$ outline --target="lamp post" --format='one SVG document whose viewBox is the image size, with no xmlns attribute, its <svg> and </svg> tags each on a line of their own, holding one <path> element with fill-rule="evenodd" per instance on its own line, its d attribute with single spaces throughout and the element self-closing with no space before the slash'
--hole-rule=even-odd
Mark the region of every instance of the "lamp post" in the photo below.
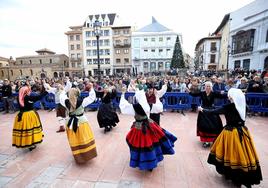
<svg viewBox="0 0 268 188">
<path fill-rule="evenodd" d="M 94 31 L 97 41 L 97 54 L 98 70 L 98 80 L 99 84 L 101 81 L 101 77 L 100 66 L 100 62 L 99 47 L 99 39 L 101 32 L 100 34 L 101 30 L 101 23 L 97 20 L 96 20 L 93 25 Z"/>
<path fill-rule="evenodd" d="M 227 78 L 229 78 L 229 58 L 231 50 L 231 48 L 229 44 L 227 47 L 227 66 L 226 64 L 227 72 Z"/>
</svg>

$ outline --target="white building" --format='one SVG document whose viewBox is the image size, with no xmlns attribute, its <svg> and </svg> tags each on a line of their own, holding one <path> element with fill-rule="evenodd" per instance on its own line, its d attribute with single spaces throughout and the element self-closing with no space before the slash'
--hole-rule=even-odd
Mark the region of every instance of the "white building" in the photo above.
<svg viewBox="0 0 268 188">
<path fill-rule="evenodd" d="M 267 0 L 255 0 L 255 1 L 235 11 L 230 14 L 231 21 L 230 24 L 230 35 L 229 44 L 231 47 L 231 54 L 229 60 L 229 68 L 232 69 L 238 68 L 249 69 L 255 69 L 261 72 L 264 68 L 268 68 L 268 4 Z"/>
<path fill-rule="evenodd" d="M 195 60 L 198 67 L 196 67 L 196 69 L 203 70 L 216 70 L 219 68 L 220 46 L 221 36 L 210 36 L 200 39 L 196 45 L 195 50 Z"/>
<path fill-rule="evenodd" d="M 96 76 L 98 72 L 97 47 L 97 40 L 94 31 L 93 24 L 97 19 L 101 24 L 101 34 L 99 38 L 99 42 L 100 64 L 100 70 L 102 75 L 111 75 L 113 72 L 113 63 L 114 65 L 113 58 L 113 48 L 112 27 L 114 24 L 116 18 L 116 14 L 100 14 L 98 15 L 89 15 L 84 23 L 83 30 L 83 58 L 84 62 L 85 74 L 87 76 L 89 75 Z"/>
<path fill-rule="evenodd" d="M 181 44 L 182 42 L 182 37 L 180 34 L 176 33 L 157 22 L 155 18 L 152 18 L 152 23 L 132 33 L 132 63 L 133 69 L 137 73 L 159 72 L 158 71 L 162 72 L 170 70 L 170 64 L 177 35 L 179 35 Z"/>
</svg>

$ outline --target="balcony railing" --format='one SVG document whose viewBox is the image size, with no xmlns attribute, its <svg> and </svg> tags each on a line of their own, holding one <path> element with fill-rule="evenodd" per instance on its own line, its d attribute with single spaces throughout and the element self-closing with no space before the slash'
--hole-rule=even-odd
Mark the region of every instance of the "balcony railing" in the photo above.
<svg viewBox="0 0 268 188">
<path fill-rule="evenodd" d="M 114 43 L 114 47 L 120 48 L 121 47 L 130 47 L 131 45 L 131 43 Z"/>
</svg>

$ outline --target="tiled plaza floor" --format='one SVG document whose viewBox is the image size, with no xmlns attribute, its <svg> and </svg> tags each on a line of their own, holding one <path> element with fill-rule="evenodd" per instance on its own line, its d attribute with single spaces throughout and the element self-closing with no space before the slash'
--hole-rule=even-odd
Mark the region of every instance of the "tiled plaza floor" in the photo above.
<svg viewBox="0 0 268 188">
<path fill-rule="evenodd" d="M 120 122 L 116 128 L 111 132 L 104 134 L 102 129 L 99 129 L 96 117 L 97 112 L 87 112 L 86 115 L 94 131 L 98 153 L 98 157 L 90 161 L 84 165 L 77 165 L 74 160 L 69 147 L 66 133 L 55 133 L 58 127 L 58 123 L 55 116 L 55 112 L 39 111 L 45 134 L 44 140 L 36 149 L 31 152 L 26 149 L 17 149 L 11 146 L 13 121 L 16 114 L 0 115 L 0 187 L 11 187 L 15 188 L 26 187 L 64 187 L 81 188 L 85 187 L 98 188 L 184 188 L 210 188 L 233 187 L 233 184 L 216 173 L 215 168 L 206 162 L 209 151 L 209 149 L 204 149 L 196 136 L 196 123 L 197 113 L 187 112 L 185 116 L 175 112 L 166 112 L 161 117 L 161 126 L 168 130 L 177 136 L 178 140 L 175 144 L 176 155 L 166 157 L 153 172 L 146 172 L 135 169 L 129 167 L 129 149 L 125 141 L 125 136 L 130 128 L 133 117 L 119 114 Z M 246 123 L 254 140 L 255 144 L 260 160 L 264 179 L 260 185 L 253 187 L 268 187 L 268 118 L 258 117 L 247 118 Z"/>
</svg>

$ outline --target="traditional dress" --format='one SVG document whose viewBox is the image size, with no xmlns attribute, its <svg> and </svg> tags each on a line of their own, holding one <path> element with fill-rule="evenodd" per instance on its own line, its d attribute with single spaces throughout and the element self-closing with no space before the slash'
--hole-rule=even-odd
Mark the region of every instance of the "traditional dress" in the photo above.
<svg viewBox="0 0 268 188">
<path fill-rule="evenodd" d="M 120 107 L 122 114 L 134 115 L 135 120 L 126 138 L 127 143 L 130 149 L 130 166 L 134 168 L 137 167 L 141 170 L 151 170 L 157 167 L 158 163 L 164 159 L 163 155 L 167 154 L 171 155 L 175 153 L 174 148 L 174 142 L 178 139 L 170 133 L 166 133 L 166 131 L 155 123 L 155 122 L 148 118 L 150 112 L 150 108 L 147 102 L 144 91 L 142 90 L 138 92 L 137 90 L 134 98 L 139 103 L 135 104 L 130 104 L 125 98 L 124 94 L 122 94 L 120 102 Z"/>
<path fill-rule="evenodd" d="M 99 107 L 98 113 L 97 114 L 97 118 L 99 125 L 100 128 L 105 128 L 105 132 L 110 130 L 111 128 L 116 126 L 116 125 L 119 121 L 118 115 L 112 105 L 112 101 L 116 96 L 116 90 L 112 90 L 112 92 L 106 92 L 108 93 L 101 92 L 97 92 L 97 97 L 100 98 L 101 98 L 101 104 Z"/>
<path fill-rule="evenodd" d="M 95 101 L 96 95 L 94 89 L 89 92 L 89 96 L 83 99 L 79 98 L 80 93 L 78 89 L 72 88 L 69 92 L 69 100 L 66 95 L 60 95 L 60 103 L 68 109 L 69 113 L 69 117 L 66 129 L 68 139 L 74 158 L 77 163 L 84 163 L 93 158 L 97 156 L 96 146 L 93 132 L 92 131 L 87 119 L 84 113 L 84 108 L 90 104 Z M 76 106 L 72 106 L 72 101 L 74 97 Z"/>
<path fill-rule="evenodd" d="M 60 103 L 60 95 L 64 95 L 71 89 L 72 85 L 70 81 L 67 81 L 66 85 L 64 88 L 59 82 L 57 88 L 50 87 L 48 84 L 44 84 L 44 88 L 45 87 L 47 92 L 50 93 L 54 94 L 55 98 L 56 110 L 56 116 L 58 119 L 59 124 L 60 126 L 58 130 L 55 132 L 64 132 L 65 130 L 64 125 L 65 127 L 66 115 L 66 108 L 62 105 Z"/>
<path fill-rule="evenodd" d="M 30 96 L 31 91 L 30 87 L 26 86 L 23 86 L 19 91 L 19 101 L 18 99 L 19 107 L 19 112 L 15 118 L 13 129 L 12 144 L 12 146 L 14 146 L 18 148 L 22 148 L 29 147 L 30 150 L 35 148 L 35 144 L 41 143 L 43 139 L 44 133 L 43 135 L 43 130 L 39 115 L 38 114 L 34 109 L 33 111 L 33 106 L 34 102 L 35 102 L 42 99 L 47 93 L 45 92 L 39 95 L 34 96 Z"/>
<path fill-rule="evenodd" d="M 220 134 L 215 141 L 211 149 L 208 159 L 208 163 L 215 165 L 217 172 L 224 175 L 227 179 L 231 179 L 234 183 L 240 185 L 242 184 L 249 187 L 254 184 L 259 184 L 262 179 L 262 175 L 258 157 L 255 148 L 253 141 L 248 129 L 245 125 L 246 107 L 245 97 L 241 90 L 233 88 L 228 91 L 228 95 L 233 99 L 234 103 L 232 103 L 225 105 L 221 108 L 216 110 L 207 110 L 203 109 L 204 113 L 213 114 L 224 114 L 226 119 L 226 125 Z"/>
<path fill-rule="evenodd" d="M 146 95 L 147 101 L 150 106 L 150 119 L 151 119 L 157 123 L 159 126 L 160 124 L 160 113 L 164 112 L 163 111 L 163 105 L 161 101 L 160 100 L 161 97 L 166 93 L 167 89 L 167 85 L 163 85 L 161 89 L 162 90 L 157 91 L 156 89 L 156 94 L 154 93 L 150 95 L 147 91 Z M 149 90 L 150 89 L 154 86 L 149 86 Z"/>
<path fill-rule="evenodd" d="M 213 142 L 220 133 L 221 132 L 223 127 L 222 122 L 219 115 L 217 114 L 207 115 L 204 113 L 200 111 L 198 114 L 197 123 L 197 136 L 200 136 L 200 141 L 203 142 Z M 195 97 L 199 96 L 201 99 L 201 107 L 205 109 L 214 109 L 214 102 L 215 98 L 224 98 L 227 96 L 214 92 L 211 91 L 209 95 L 204 91 L 204 92 L 193 93 L 189 93 L 190 95 Z"/>
</svg>

